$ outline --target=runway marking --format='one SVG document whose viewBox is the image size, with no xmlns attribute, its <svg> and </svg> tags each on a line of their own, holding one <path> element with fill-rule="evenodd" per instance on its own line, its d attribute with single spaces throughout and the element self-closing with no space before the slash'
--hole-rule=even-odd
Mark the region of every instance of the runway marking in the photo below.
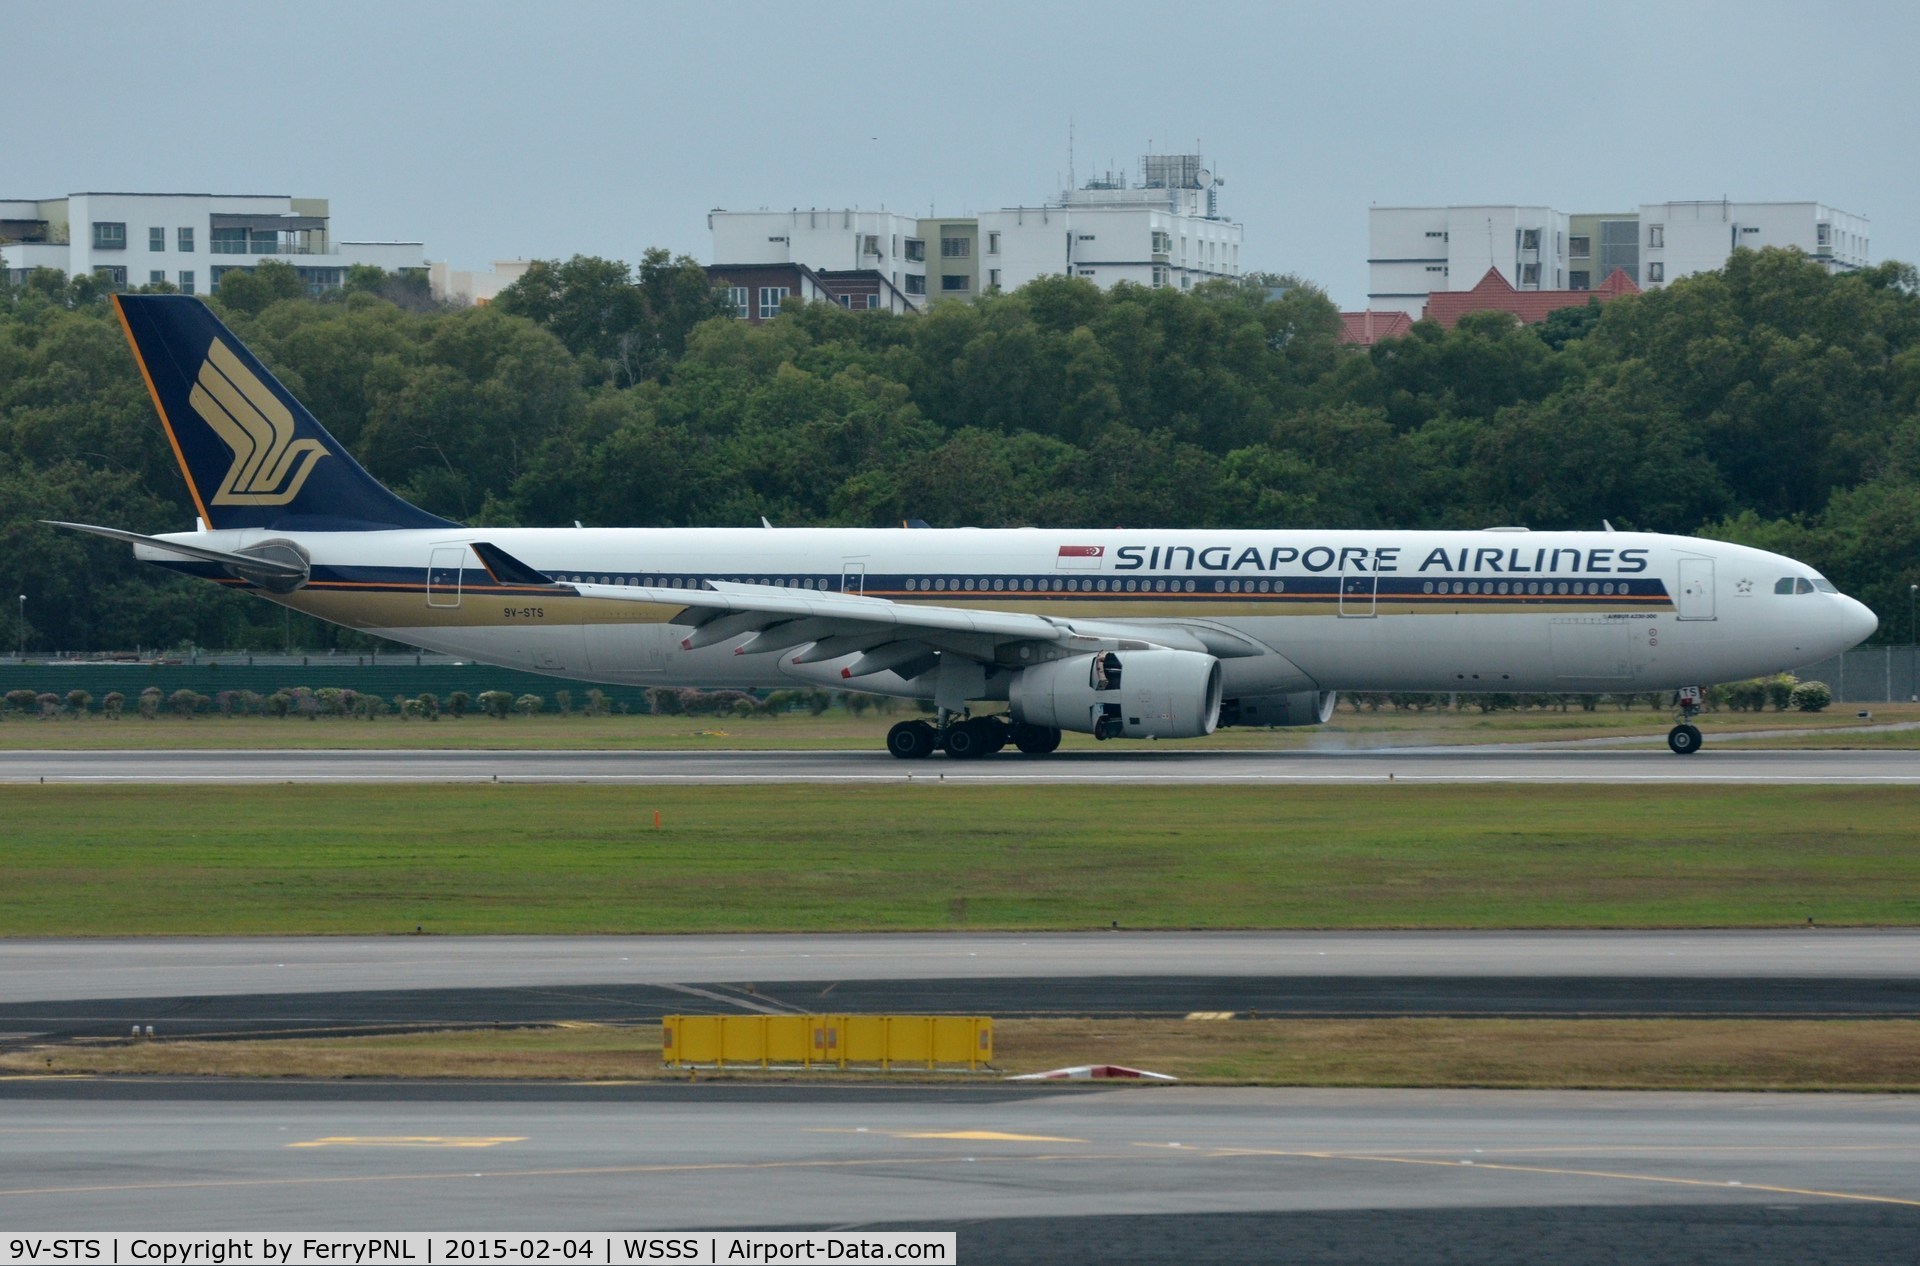
<svg viewBox="0 0 1920 1266">
<path fill-rule="evenodd" d="M 1195 1011 L 1187 1014 L 1184 1018 L 1189 1021 L 1222 1021 L 1234 1019 L 1236 1013 L 1232 1011 Z"/>
<path fill-rule="evenodd" d="M 290 1148 L 352 1147 L 385 1148 L 487 1148 L 507 1143 L 525 1141 L 527 1136 L 476 1136 L 470 1137 L 448 1136 L 333 1136 L 286 1144 Z"/>
<path fill-rule="evenodd" d="M 891 1133 L 892 1137 L 904 1139 L 933 1139 L 975 1141 L 1043 1142 L 1064 1143 L 1085 1143 L 1089 1140 L 1054 1136 L 1041 1136 L 982 1130 L 964 1130 L 941 1132 L 905 1132 Z"/>
<path fill-rule="evenodd" d="M 1208 1154 L 1214 1157 L 1260 1156 L 1392 1164 L 1457 1169 L 1465 1167 L 1506 1172 L 1597 1178 L 1620 1181 L 1827 1198 L 1844 1201 L 1920 1207 L 1920 1199 L 1734 1181 L 1504 1163 L 1484 1160 L 1441 1159 L 1335 1152 L 1307 1152 L 1254 1149 L 1217 1149 Z M 1157 1147 L 1161 1144 L 1134 1144 L 1141 1147 Z"/>
<path fill-rule="evenodd" d="M 477 1177 L 511 1179 L 755 1171 L 971 1165 L 986 1161 L 1013 1163 L 1040 1163 L 1138 1159 L 1136 1154 L 1073 1153 L 1066 1154 L 918 1157 L 898 1157 L 867 1159 L 703 1163 L 494 1170 L 478 1175 L 466 1170 L 429 1173 L 425 1172 L 273 1178 L 194 1180 L 0 1189 L 0 1198 L 11 1197 L 163 1190 L 286 1187 L 415 1181 L 425 1182 L 470 1181 Z"/>
</svg>

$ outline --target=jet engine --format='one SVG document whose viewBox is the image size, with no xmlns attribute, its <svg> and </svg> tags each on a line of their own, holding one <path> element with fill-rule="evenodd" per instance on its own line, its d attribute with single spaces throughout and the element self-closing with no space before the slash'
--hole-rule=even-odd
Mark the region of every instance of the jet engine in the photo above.
<svg viewBox="0 0 1920 1266">
<path fill-rule="evenodd" d="M 1286 693 L 1244 697 L 1225 701 L 1219 721 L 1219 726 L 1291 727 L 1321 724 L 1328 721 L 1335 707 L 1336 693 L 1329 691 L 1301 691 Z"/>
<path fill-rule="evenodd" d="M 1164 648 L 1102 651 L 1023 668 L 1009 683 L 1010 712 L 1016 721 L 1037 727 L 1094 734 L 1098 738 L 1184 738 L 1205 736 L 1215 730 L 1221 707 L 1221 668 L 1218 660 L 1204 653 Z"/>
</svg>

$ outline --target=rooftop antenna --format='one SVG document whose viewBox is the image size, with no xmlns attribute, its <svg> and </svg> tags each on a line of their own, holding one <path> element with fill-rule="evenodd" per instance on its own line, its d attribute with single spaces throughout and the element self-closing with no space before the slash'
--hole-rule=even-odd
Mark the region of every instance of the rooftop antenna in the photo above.
<svg viewBox="0 0 1920 1266">
<path fill-rule="evenodd" d="M 1074 160 L 1075 141 L 1074 122 L 1073 116 L 1070 115 L 1069 124 L 1069 156 L 1068 189 L 1077 188 L 1077 179 Z"/>
</svg>

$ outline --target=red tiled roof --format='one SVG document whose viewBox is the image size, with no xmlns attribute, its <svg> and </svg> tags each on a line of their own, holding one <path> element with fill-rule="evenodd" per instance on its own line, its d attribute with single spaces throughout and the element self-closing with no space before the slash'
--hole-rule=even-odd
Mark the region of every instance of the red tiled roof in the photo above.
<svg viewBox="0 0 1920 1266">
<path fill-rule="evenodd" d="M 1616 269 L 1595 289 L 1586 291 L 1562 290 L 1517 291 L 1495 267 L 1490 269 L 1472 289 L 1465 291 L 1437 291 L 1429 295 L 1424 316 L 1450 329 L 1467 313 L 1482 311 L 1503 311 L 1511 313 L 1524 323 L 1539 323 L 1559 309 L 1583 305 L 1592 300 L 1605 302 L 1623 295 L 1640 293 L 1640 289 L 1622 270 Z"/>
<path fill-rule="evenodd" d="M 1413 320 L 1408 314 L 1398 311 L 1369 311 L 1340 313 L 1342 323 L 1340 343 L 1368 346 L 1387 338 L 1403 336 L 1410 332 Z"/>
</svg>

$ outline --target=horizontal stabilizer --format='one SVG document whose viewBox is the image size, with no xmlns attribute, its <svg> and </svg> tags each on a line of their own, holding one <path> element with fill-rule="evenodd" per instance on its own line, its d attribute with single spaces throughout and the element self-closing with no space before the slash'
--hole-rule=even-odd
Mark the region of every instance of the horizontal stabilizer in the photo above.
<svg viewBox="0 0 1920 1266">
<path fill-rule="evenodd" d="M 78 531 L 137 545 L 142 545 L 188 557 L 224 564 L 235 569 L 270 577 L 304 581 L 309 573 L 305 565 L 250 554 L 219 550 L 107 527 L 59 521 L 41 521 L 47 525 Z"/>
<path fill-rule="evenodd" d="M 510 585 L 533 586 L 554 586 L 556 581 L 491 543 L 471 542 L 470 547 L 497 583 Z"/>
</svg>

